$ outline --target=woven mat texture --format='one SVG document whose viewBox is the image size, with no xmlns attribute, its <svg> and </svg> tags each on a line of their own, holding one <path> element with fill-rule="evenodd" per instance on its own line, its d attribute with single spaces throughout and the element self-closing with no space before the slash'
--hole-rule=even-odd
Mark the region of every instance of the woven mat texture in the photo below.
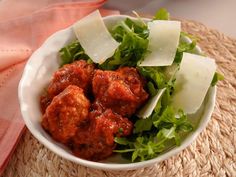
<svg viewBox="0 0 236 177">
<path fill-rule="evenodd" d="M 5 177 L 58 177 L 71 176 L 69 177 L 82 176 L 80 177 L 90 176 L 103 177 L 101 176 L 114 177 L 127 177 L 138 176 L 143 177 L 148 176 L 169 177 L 173 176 L 206 177 L 216 176 L 220 177 L 231 176 L 236 176 L 236 41 L 215 30 L 210 29 L 200 23 L 191 21 L 182 20 L 182 29 L 187 32 L 196 36 L 200 39 L 199 44 L 203 51 L 209 56 L 216 59 L 218 66 L 218 71 L 224 74 L 225 80 L 218 83 L 217 99 L 214 112 L 211 120 L 206 128 L 200 135 L 187 149 L 167 160 L 149 167 L 130 171 L 107 171 L 97 170 L 81 166 L 63 159 L 47 149 L 41 144 L 27 131 L 23 136 L 6 170 L 3 175 Z"/>
</svg>

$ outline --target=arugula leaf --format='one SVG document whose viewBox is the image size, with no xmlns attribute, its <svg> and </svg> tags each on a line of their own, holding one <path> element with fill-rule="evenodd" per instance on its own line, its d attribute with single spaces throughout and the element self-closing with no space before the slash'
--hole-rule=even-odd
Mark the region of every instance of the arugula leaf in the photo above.
<svg viewBox="0 0 236 177">
<path fill-rule="evenodd" d="M 154 20 L 169 20 L 170 16 L 169 12 L 164 8 L 162 8 L 158 10 L 153 19 Z"/>
<path fill-rule="evenodd" d="M 179 134 L 176 132 L 175 133 L 175 137 L 174 135 L 175 142 L 177 146 L 180 146 L 181 142 L 181 138 Z M 189 132 L 190 132 L 190 131 L 189 130 Z"/>
<path fill-rule="evenodd" d="M 143 23 L 139 21 L 134 21 L 128 18 L 126 20 L 122 21 L 111 30 L 111 33 L 116 40 L 121 43 L 117 50 L 115 52 L 113 56 L 100 65 L 98 66 L 102 69 L 108 70 L 112 70 L 117 68 L 121 66 L 136 66 L 139 61 L 143 60 L 143 59 L 147 52 L 148 43 L 148 39 L 147 38 L 149 33 L 148 32 L 147 26 Z"/>
<path fill-rule="evenodd" d="M 135 122 L 134 127 L 134 133 L 140 133 L 140 132 L 152 130 L 151 129 L 153 123 L 151 118 L 150 117 L 145 119 L 140 119 Z"/>
<path fill-rule="evenodd" d="M 137 67 L 138 70 L 141 75 L 151 82 L 152 82 L 153 87 L 157 88 L 155 89 L 160 89 L 165 87 L 166 83 L 166 78 L 164 73 L 161 68 L 162 67 L 139 67 L 141 66 Z"/>
<path fill-rule="evenodd" d="M 159 144 L 161 142 L 163 142 L 167 139 L 171 139 L 175 137 L 175 127 L 171 127 L 170 129 L 163 128 L 159 131 L 157 135 L 157 139 L 159 140 Z"/>
<path fill-rule="evenodd" d="M 179 64 L 181 61 L 183 56 L 183 52 L 194 53 L 194 50 L 196 46 L 197 41 L 198 40 L 187 33 L 181 32 L 179 43 L 176 53 L 176 55 L 174 61 L 174 62 Z M 189 43 L 181 39 L 185 36 L 188 37 L 190 37 L 192 41 L 193 42 Z"/>
<path fill-rule="evenodd" d="M 214 76 L 211 83 L 211 86 L 215 86 L 216 85 L 218 81 L 224 80 L 224 76 L 221 74 L 217 72 L 215 72 Z"/>
<path fill-rule="evenodd" d="M 154 126 L 158 128 L 159 128 L 159 126 L 161 122 L 170 123 L 174 123 L 175 119 L 174 121 L 175 117 L 175 113 L 173 108 L 169 106 L 167 106 L 165 110 L 164 110 L 162 114 L 159 118 L 159 119 L 153 122 Z"/>
<path fill-rule="evenodd" d="M 167 87 L 165 92 L 163 93 L 162 98 L 161 104 L 162 108 L 163 111 L 169 104 L 171 100 L 171 95 L 170 88 Z"/>
<path fill-rule="evenodd" d="M 157 90 L 154 85 L 153 82 L 149 81 L 147 84 L 148 93 L 149 93 L 151 97 L 155 96 L 157 94 Z"/>
<path fill-rule="evenodd" d="M 140 37 L 144 39 L 148 39 L 147 38 L 149 35 L 149 31 L 146 24 L 140 19 L 142 18 L 138 19 L 140 20 L 134 21 L 128 18 L 125 20 L 125 24 L 131 29 L 132 29 L 132 31 Z"/>
<path fill-rule="evenodd" d="M 177 50 L 179 51 L 177 52 L 190 52 L 188 53 L 193 52 L 193 48 L 194 49 L 196 45 L 196 41 L 193 41 L 190 43 L 185 42 L 181 41 L 178 46 Z"/>
<path fill-rule="evenodd" d="M 128 145 L 129 143 L 129 142 L 126 138 L 122 137 L 115 137 L 114 140 L 116 143 L 123 145 Z"/>
<path fill-rule="evenodd" d="M 132 159 L 131 159 L 133 163 L 135 160 L 138 156 L 139 151 L 135 150 L 132 155 Z"/>
<path fill-rule="evenodd" d="M 132 152 L 136 150 L 134 149 L 120 149 L 122 150 L 119 149 L 117 150 L 113 150 L 113 152 L 122 153 Z"/>
<path fill-rule="evenodd" d="M 185 132 L 189 132 L 193 130 L 193 127 L 190 122 L 189 122 L 187 117 L 183 110 L 179 110 L 178 112 L 179 118 L 175 119 L 176 129 L 177 133 L 179 131 Z"/>
<path fill-rule="evenodd" d="M 155 121 L 153 123 L 155 127 L 160 128 L 163 126 L 163 123 L 171 124 L 171 126 L 175 126 L 176 127 L 176 131 L 188 132 L 193 130 L 193 128 L 191 124 L 188 120 L 187 117 L 182 110 L 179 110 L 178 113 L 179 118 L 176 118 L 176 115 L 174 110 L 173 107 L 169 106 L 167 106 L 160 117 Z"/>
<path fill-rule="evenodd" d="M 61 60 L 61 66 L 63 66 L 65 64 L 71 63 L 76 60 L 80 59 L 84 59 L 85 60 L 89 59 L 88 55 L 86 55 L 83 49 L 78 40 L 76 40 L 72 42 L 66 46 L 60 49 L 59 53 Z"/>
</svg>

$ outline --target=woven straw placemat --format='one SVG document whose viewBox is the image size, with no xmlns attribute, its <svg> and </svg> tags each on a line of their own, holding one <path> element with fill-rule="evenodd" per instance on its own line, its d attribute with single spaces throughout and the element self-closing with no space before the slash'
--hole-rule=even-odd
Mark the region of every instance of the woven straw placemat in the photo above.
<svg viewBox="0 0 236 177">
<path fill-rule="evenodd" d="M 99 176 L 116 176 L 125 177 L 138 176 L 142 177 L 147 176 L 161 176 L 165 177 L 176 176 L 206 176 L 204 177 L 217 176 L 221 177 L 228 176 L 236 176 L 236 40 L 230 38 L 197 22 L 182 20 L 182 26 L 183 30 L 200 38 L 199 44 L 203 51 L 209 56 L 216 59 L 218 66 L 218 71 L 224 74 L 225 80 L 218 83 L 217 100 L 212 118 L 207 127 L 193 143 L 186 149 L 173 157 L 158 164 L 145 168 L 129 171 L 103 171 L 84 167 L 63 159 L 47 149 L 41 144 L 27 131 L 23 136 L 6 170 L 3 175 L 5 177 L 44 177 L 48 176 L 52 177 L 67 176 Z"/>
</svg>

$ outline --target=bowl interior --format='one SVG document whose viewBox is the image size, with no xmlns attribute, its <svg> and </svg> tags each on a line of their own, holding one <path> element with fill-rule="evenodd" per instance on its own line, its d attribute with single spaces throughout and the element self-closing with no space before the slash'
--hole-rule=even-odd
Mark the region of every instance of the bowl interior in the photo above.
<svg viewBox="0 0 236 177">
<path fill-rule="evenodd" d="M 42 92 L 47 86 L 52 76 L 53 72 L 59 68 L 59 58 L 58 51 L 67 44 L 76 39 L 76 37 L 71 26 L 54 34 L 46 40 L 44 44 L 36 51 L 35 51 L 26 64 L 22 78 L 19 85 L 19 96 L 21 111 L 26 125 L 33 135 L 43 144 L 48 148 L 60 156 L 64 158 L 80 164 L 86 166 L 100 169 L 113 170 L 125 170 L 148 166 L 154 163 L 159 162 L 179 152 L 190 144 L 205 127 L 211 116 L 214 107 L 216 88 L 210 88 L 204 101 L 201 107 L 196 114 L 190 115 L 192 122 L 196 125 L 196 129 L 186 137 L 184 137 L 181 146 L 173 148 L 167 152 L 161 154 L 161 155 L 154 159 L 143 162 L 132 163 L 124 159 L 119 155 L 115 155 L 103 161 L 97 162 L 88 161 L 74 156 L 67 147 L 53 140 L 43 129 L 40 124 L 42 116 L 42 114 L 40 110 L 39 99 Z M 119 16 L 112 16 L 104 18 L 105 23 L 109 29 L 116 23 L 126 18 L 128 16 Z M 200 47 L 196 47 L 196 52 L 201 53 Z M 191 40 L 185 37 L 183 40 L 190 42 Z M 146 22 L 150 19 L 143 19 Z"/>
</svg>

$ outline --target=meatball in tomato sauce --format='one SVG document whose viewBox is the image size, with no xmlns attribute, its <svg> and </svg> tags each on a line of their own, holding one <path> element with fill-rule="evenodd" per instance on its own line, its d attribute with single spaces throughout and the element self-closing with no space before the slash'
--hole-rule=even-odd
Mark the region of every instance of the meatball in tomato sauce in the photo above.
<svg viewBox="0 0 236 177">
<path fill-rule="evenodd" d="M 122 116 L 126 116 L 128 117 L 135 113 L 136 110 L 147 100 L 148 96 L 147 92 L 144 89 L 144 79 L 140 76 L 138 72 L 135 68 L 128 67 L 124 67 L 114 71 L 108 71 L 96 70 L 93 77 L 92 84 L 93 92 L 96 102 L 100 102 L 100 103 L 104 108 L 108 108 L 112 109 L 116 113 Z"/>
<path fill-rule="evenodd" d="M 54 73 L 52 80 L 47 89 L 47 94 L 41 97 L 40 101 L 43 113 L 42 124 L 43 128 L 56 140 L 68 146 L 76 156 L 89 160 L 98 161 L 108 157 L 112 154 L 116 146 L 114 139 L 116 137 L 125 137 L 131 135 L 133 128 L 133 124 L 128 118 L 147 100 L 148 96 L 147 92 L 144 89 L 145 81 L 139 74 L 137 69 L 129 67 L 122 67 L 115 71 L 104 71 L 97 69 L 95 71 L 95 65 L 88 64 L 84 61 L 80 60 L 64 66 Z"/>
<path fill-rule="evenodd" d="M 65 65 L 53 74 L 53 77 L 47 89 L 47 90 L 46 94 L 41 97 L 41 108 L 43 112 L 45 111 L 47 107 L 50 103 L 54 96 L 58 95 L 61 92 L 67 87 L 70 85 L 74 85 L 78 86 L 82 89 L 83 89 L 85 93 L 88 93 L 91 89 L 91 82 L 93 75 L 95 66 L 91 64 L 89 64 L 85 61 L 84 60 L 80 60 L 74 62 L 70 64 Z"/>
<path fill-rule="evenodd" d="M 87 125 L 90 105 L 90 101 L 85 97 L 83 89 L 79 88 L 78 86 L 70 85 L 63 91 L 58 95 L 54 97 L 52 101 L 48 107 L 47 108 L 42 120 L 42 125 L 45 130 L 49 132 L 54 139 L 62 143 L 68 143 L 75 136 L 76 132 L 80 131 L 80 129 L 82 129 Z"/>
<path fill-rule="evenodd" d="M 97 113 L 91 112 L 89 116 L 90 120 L 90 125 L 88 130 L 80 131 L 78 131 L 76 136 L 74 137 L 74 141 L 72 149 L 75 155 L 76 155 L 82 158 L 96 161 L 101 160 L 111 155 L 116 145 L 114 141 L 114 137 L 116 136 L 120 137 L 121 136 L 127 136 L 131 134 L 133 126 L 132 122 L 131 122 L 126 118 L 124 118 L 117 114 L 113 113 L 111 109 L 107 109 L 102 113 L 98 117 Z"/>
</svg>

